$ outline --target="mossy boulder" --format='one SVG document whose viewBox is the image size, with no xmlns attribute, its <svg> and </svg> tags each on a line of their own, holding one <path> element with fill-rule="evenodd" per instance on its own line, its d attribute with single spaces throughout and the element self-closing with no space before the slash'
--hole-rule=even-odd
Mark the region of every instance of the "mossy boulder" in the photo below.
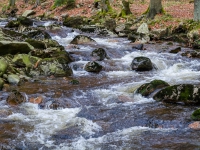
<svg viewBox="0 0 200 150">
<path fill-rule="evenodd" d="M 83 17 L 80 16 L 72 17 L 67 16 L 64 18 L 63 25 L 68 27 L 77 28 L 84 24 L 84 20 Z"/>
<path fill-rule="evenodd" d="M 19 67 L 23 67 L 32 68 L 40 59 L 40 58 L 28 55 L 29 54 L 18 54 L 16 55 L 15 55 L 13 59 L 12 60 L 12 61 L 15 65 Z"/>
<path fill-rule="evenodd" d="M 150 59 L 146 57 L 141 57 L 143 56 L 139 57 L 135 57 L 132 62 L 131 65 L 132 70 L 141 71 L 149 71 L 153 69 L 154 67 Z"/>
<path fill-rule="evenodd" d="M 20 22 L 16 20 L 12 20 L 8 22 L 5 26 L 7 28 L 18 28 L 20 24 Z"/>
<path fill-rule="evenodd" d="M 6 59 L 1 58 L 0 61 L 0 76 L 1 76 L 7 71 L 8 65 L 8 63 L 4 60 Z"/>
<path fill-rule="evenodd" d="M 40 49 L 45 49 L 46 47 L 45 43 L 43 41 L 32 39 L 26 39 L 25 42 L 29 43 L 31 45 L 35 48 Z"/>
<path fill-rule="evenodd" d="M 25 11 L 22 15 L 23 17 L 27 17 L 31 15 L 34 15 L 36 12 L 33 10 L 25 10 Z"/>
<path fill-rule="evenodd" d="M 84 69 L 89 72 L 96 72 L 97 73 L 101 71 L 103 67 L 101 65 L 94 61 L 90 61 L 92 62 L 88 62 L 85 66 Z"/>
<path fill-rule="evenodd" d="M 200 108 L 199 108 L 193 112 L 191 116 L 192 119 L 198 121 L 200 121 Z"/>
<path fill-rule="evenodd" d="M 6 101 L 8 104 L 14 106 L 19 105 L 26 102 L 26 98 L 25 94 L 20 92 L 16 90 L 15 90 L 11 92 L 7 98 Z"/>
<path fill-rule="evenodd" d="M 155 94 L 153 98 L 158 101 L 170 102 L 175 103 L 193 104 L 197 104 L 200 103 L 200 88 L 194 85 L 188 84 L 179 84 L 181 85 L 177 85 L 169 86 L 161 90 Z"/>
<path fill-rule="evenodd" d="M 99 48 L 94 50 L 93 50 L 91 54 L 92 57 L 94 61 L 100 61 L 104 60 L 107 56 L 107 54 L 105 50 L 101 48 Z"/>
<path fill-rule="evenodd" d="M 41 76 L 42 75 L 49 76 L 49 75 L 60 76 L 71 76 L 73 74 L 72 70 L 68 65 L 66 62 L 66 60 L 62 58 L 46 58 L 42 60 L 41 60 L 38 65 L 38 68 Z"/>
<path fill-rule="evenodd" d="M 164 81 L 160 80 L 154 80 L 149 83 L 146 83 L 140 86 L 136 91 L 136 93 L 138 93 L 142 95 L 143 96 L 148 96 L 155 91 L 164 87 L 166 87 L 170 85 Z"/>
<path fill-rule="evenodd" d="M 46 31 L 40 30 L 33 30 L 35 31 L 28 32 L 27 36 L 32 39 L 42 40 L 45 39 L 51 39 L 51 37 Z"/>
<path fill-rule="evenodd" d="M 26 26 L 32 26 L 33 24 L 33 20 L 29 18 L 22 16 L 21 16 L 17 18 L 17 22 L 18 20 L 20 24 Z"/>
<path fill-rule="evenodd" d="M 89 37 L 84 35 L 78 35 L 69 43 L 72 44 L 85 44 L 92 43 L 96 42 L 96 41 Z"/>
<path fill-rule="evenodd" d="M 13 55 L 19 53 L 26 53 L 26 54 L 35 49 L 34 48 L 34 47 L 29 44 L 26 42 L 9 41 L 0 41 L 0 55 L 13 54 Z"/>
</svg>

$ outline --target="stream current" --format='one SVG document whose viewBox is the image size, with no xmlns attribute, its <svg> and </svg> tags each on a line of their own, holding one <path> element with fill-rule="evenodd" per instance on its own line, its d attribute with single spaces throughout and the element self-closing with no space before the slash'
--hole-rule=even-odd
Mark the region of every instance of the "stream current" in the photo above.
<svg viewBox="0 0 200 150">
<path fill-rule="evenodd" d="M 188 125 L 193 122 L 190 118 L 191 113 L 199 107 L 195 106 L 189 106 L 169 104 L 155 101 L 151 98 L 146 98 L 134 92 L 139 86 L 155 79 L 160 79 L 165 81 L 172 85 L 184 83 L 195 84 L 200 84 L 200 60 L 183 57 L 179 54 L 174 54 L 167 52 L 171 48 L 179 44 L 167 45 L 168 42 L 147 44 L 144 45 L 145 50 L 137 50 L 132 48 L 132 44 L 125 38 L 121 38 L 114 36 L 107 37 L 94 34 L 83 33 L 79 30 L 63 27 L 61 29 L 48 31 L 53 39 L 57 41 L 64 46 L 74 59 L 70 65 L 73 70 L 73 76 L 64 78 L 60 78 L 42 77 L 31 82 L 27 82 L 18 87 L 21 92 L 25 92 L 29 98 L 39 96 L 44 97 L 44 104 L 39 106 L 38 104 L 26 103 L 16 107 L 10 107 L 6 102 L 6 98 L 9 93 L 1 91 L 0 112 L 0 145 L 1 149 L 40 150 L 138 150 L 159 150 L 163 149 L 168 150 L 187 150 L 196 150 L 200 149 L 200 130 L 189 129 Z M 90 55 L 95 48 L 104 48 L 110 59 L 106 59 L 98 62 L 103 66 L 103 70 L 99 73 L 89 73 L 84 70 L 84 65 L 92 59 Z M 158 69 L 146 72 L 137 72 L 131 70 L 130 65 L 133 59 L 138 56 L 144 56 L 150 58 Z M 97 43 L 93 44 L 87 44 L 74 46 L 69 44 L 72 39 L 79 34 L 87 35 L 94 39 Z M 59 108 L 55 110 L 48 107 L 55 102 L 59 104 Z M 77 85 L 68 84 L 73 78 L 81 82 Z M 191 50 L 182 46 L 182 51 Z"/>
</svg>

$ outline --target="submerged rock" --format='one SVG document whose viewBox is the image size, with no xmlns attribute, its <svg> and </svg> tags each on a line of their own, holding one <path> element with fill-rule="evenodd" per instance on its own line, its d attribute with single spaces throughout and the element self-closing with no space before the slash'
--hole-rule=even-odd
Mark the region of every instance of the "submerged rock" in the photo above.
<svg viewBox="0 0 200 150">
<path fill-rule="evenodd" d="M 69 43 L 72 44 L 81 44 L 92 43 L 96 42 L 96 41 L 89 37 L 84 35 L 78 35 Z"/>
<path fill-rule="evenodd" d="M 177 48 L 170 49 L 170 51 L 168 52 L 173 53 L 177 53 L 181 51 L 181 47 L 175 47 Z"/>
<path fill-rule="evenodd" d="M 92 62 L 88 62 L 85 66 L 84 69 L 89 72 L 96 72 L 97 73 L 101 71 L 103 67 L 101 65 L 94 61 L 90 61 Z"/>
<path fill-rule="evenodd" d="M 107 56 L 106 51 L 104 49 L 100 48 L 93 50 L 91 54 L 91 56 L 92 56 L 94 61 L 100 61 L 104 60 Z"/>
<path fill-rule="evenodd" d="M 25 100 L 27 99 L 25 94 L 22 93 L 16 90 L 15 90 L 11 92 L 6 100 L 6 101 L 8 104 L 13 106 L 21 104 L 27 101 Z"/>
<path fill-rule="evenodd" d="M 169 86 L 169 84 L 164 81 L 160 80 L 154 80 L 149 83 L 146 83 L 142 85 L 137 89 L 136 93 L 138 93 L 142 95 L 143 96 L 148 96 L 155 91 L 164 87 Z"/>
<path fill-rule="evenodd" d="M 155 94 L 153 98 L 158 101 L 170 102 L 175 103 L 179 103 L 190 104 L 200 103 L 200 88 L 194 85 L 188 84 L 182 84 L 178 85 L 175 85 L 167 87 L 161 90 L 157 93 Z"/>
<path fill-rule="evenodd" d="M 149 71 L 153 69 L 153 65 L 150 59 L 146 57 L 135 57 L 132 62 L 131 65 L 132 70 L 141 71 Z"/>
</svg>

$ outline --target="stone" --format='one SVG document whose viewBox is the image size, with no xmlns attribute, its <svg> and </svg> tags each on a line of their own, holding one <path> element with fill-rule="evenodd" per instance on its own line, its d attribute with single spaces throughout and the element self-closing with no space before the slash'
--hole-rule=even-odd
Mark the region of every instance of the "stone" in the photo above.
<svg viewBox="0 0 200 150">
<path fill-rule="evenodd" d="M 22 16 L 21 16 L 17 18 L 17 21 L 19 21 L 21 25 L 28 26 L 32 26 L 33 24 L 33 20 L 32 20 L 29 18 Z"/>
<path fill-rule="evenodd" d="M 7 28 L 18 28 L 20 24 L 20 22 L 16 20 L 12 20 L 8 22 L 5 26 Z"/>
<path fill-rule="evenodd" d="M 1 76 L 6 72 L 8 67 L 8 63 L 2 58 L 0 60 L 0 76 Z"/>
<path fill-rule="evenodd" d="M 26 102 L 27 98 L 25 94 L 20 92 L 16 90 L 15 90 L 11 92 L 7 98 L 6 101 L 9 105 L 14 106 L 19 105 Z"/>
<path fill-rule="evenodd" d="M 27 17 L 31 15 L 34 15 L 36 12 L 33 10 L 25 10 L 25 11 L 22 15 L 23 17 Z"/>
<path fill-rule="evenodd" d="M 14 74 L 11 74 L 9 75 L 8 75 L 7 79 L 10 84 L 16 84 L 17 86 L 18 82 L 19 84 L 20 78 L 18 75 Z"/>
<path fill-rule="evenodd" d="M 57 59 L 53 58 L 46 58 L 42 60 L 38 63 L 38 67 L 39 69 L 40 75 L 44 75 L 48 76 L 52 75 L 57 76 L 71 76 L 73 74 L 72 69 L 67 65 L 69 64 L 65 63 L 67 61 L 61 58 L 59 59 L 58 57 Z"/>
<path fill-rule="evenodd" d="M 177 53 L 181 51 L 181 47 L 177 47 L 170 49 L 170 51 L 168 52 L 173 53 Z"/>
<path fill-rule="evenodd" d="M 89 72 L 96 72 L 97 73 L 101 71 L 103 67 L 101 65 L 94 61 L 90 61 L 92 62 L 88 62 L 85 66 L 84 69 Z"/>
<path fill-rule="evenodd" d="M 105 50 L 101 48 L 100 48 L 93 50 L 91 54 L 93 62 L 94 61 L 101 61 L 105 59 L 106 57 L 107 59 L 107 55 Z"/>
<path fill-rule="evenodd" d="M 12 60 L 12 61 L 16 66 L 21 67 L 25 67 L 29 68 L 34 67 L 36 63 L 40 60 L 40 58 L 28 55 L 29 54 L 18 54 L 16 55 L 15 55 L 13 59 Z"/>
<path fill-rule="evenodd" d="M 72 17 L 67 16 L 64 18 L 63 25 L 68 27 L 77 28 L 84 24 L 84 22 L 83 17 L 80 16 Z"/>
<path fill-rule="evenodd" d="M 160 101 L 174 103 L 194 104 L 199 104 L 200 102 L 200 88 L 194 85 L 190 84 L 181 84 L 177 85 L 169 86 L 163 89 L 156 93 L 153 97 L 155 100 Z"/>
<path fill-rule="evenodd" d="M 136 93 L 138 93 L 142 95 L 143 96 L 148 96 L 157 90 L 162 88 L 165 87 L 169 86 L 169 84 L 164 81 L 160 80 L 154 80 L 149 83 L 146 83 L 140 86 L 136 91 Z"/>
<path fill-rule="evenodd" d="M 200 108 L 199 108 L 193 112 L 191 116 L 192 119 L 198 121 L 200 121 Z"/>
<path fill-rule="evenodd" d="M 137 33 L 148 34 L 149 34 L 149 31 L 147 23 L 143 23 L 138 27 L 137 32 Z"/>
<path fill-rule="evenodd" d="M 146 57 L 135 57 L 132 62 L 131 65 L 132 70 L 141 71 L 149 71 L 153 69 L 153 65 L 150 59 Z"/>
<path fill-rule="evenodd" d="M 26 53 L 26 54 L 32 51 L 33 49 L 34 51 L 34 47 L 29 44 L 26 42 L 9 41 L 0 41 L 0 55 L 12 54 L 13 55 L 19 53 Z"/>
<path fill-rule="evenodd" d="M 84 35 L 78 35 L 69 43 L 72 44 L 85 44 L 92 43 L 96 42 L 96 41 L 89 37 Z"/>
<path fill-rule="evenodd" d="M 136 43 L 132 44 L 133 46 L 132 47 L 133 49 L 142 50 L 144 49 L 144 44 L 142 43 Z"/>
<path fill-rule="evenodd" d="M 5 82 L 4 81 L 1 77 L 0 79 L 0 90 L 2 90 Z"/>
</svg>

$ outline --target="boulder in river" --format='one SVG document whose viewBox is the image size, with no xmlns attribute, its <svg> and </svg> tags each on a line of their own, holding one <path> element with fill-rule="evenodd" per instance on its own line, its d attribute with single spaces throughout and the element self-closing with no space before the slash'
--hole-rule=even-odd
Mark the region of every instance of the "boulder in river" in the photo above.
<svg viewBox="0 0 200 150">
<path fill-rule="evenodd" d="M 137 89 L 136 93 L 138 93 L 142 95 L 143 96 L 148 96 L 155 91 L 164 87 L 166 87 L 170 85 L 164 81 L 160 80 L 154 80 L 149 83 L 146 83 L 142 85 Z"/>
<path fill-rule="evenodd" d="M 69 43 L 72 44 L 85 44 L 92 43 L 96 42 L 96 41 L 89 37 L 84 35 L 78 35 Z"/>
<path fill-rule="evenodd" d="M 200 103 L 200 88 L 194 85 L 190 84 L 179 84 L 181 85 L 177 85 L 169 86 L 161 90 L 155 94 L 153 98 L 158 101 L 161 101 L 175 103 L 193 104 L 197 104 Z"/>
<path fill-rule="evenodd" d="M 10 84 L 13 84 L 17 85 L 19 83 L 20 79 L 21 78 L 17 75 L 15 74 L 11 74 L 9 75 L 8 75 L 7 79 Z"/>
<path fill-rule="evenodd" d="M 92 62 L 88 62 L 85 66 L 84 69 L 89 72 L 96 72 L 97 73 L 101 71 L 103 67 L 101 65 L 94 61 L 90 61 Z"/>
<path fill-rule="evenodd" d="M 25 100 L 27 99 L 25 94 L 20 92 L 16 90 L 15 90 L 11 92 L 7 98 L 6 101 L 8 104 L 13 106 L 21 104 L 27 101 Z"/>
<path fill-rule="evenodd" d="M 33 10 L 25 10 L 25 11 L 22 15 L 23 17 L 27 17 L 31 15 L 34 15 L 36 12 Z"/>
<path fill-rule="evenodd" d="M 17 22 L 18 20 L 20 24 L 26 26 L 32 26 L 33 24 L 33 20 L 29 18 L 22 16 L 21 16 L 17 18 Z"/>
<path fill-rule="evenodd" d="M 99 48 L 94 50 L 93 50 L 91 54 L 92 57 L 94 61 L 100 61 L 104 60 L 107 56 L 107 54 L 105 50 L 101 48 Z"/>
<path fill-rule="evenodd" d="M 58 76 L 71 76 L 73 74 L 72 70 L 68 65 L 64 59 L 60 58 L 61 59 L 57 58 L 46 58 L 42 60 L 38 63 L 38 65 L 39 71 L 41 75 L 45 75 L 47 76 L 51 75 Z"/>
<path fill-rule="evenodd" d="M 131 65 L 132 70 L 141 71 L 149 71 L 153 69 L 153 65 L 150 59 L 146 57 L 140 56 L 142 57 L 135 57 L 132 62 Z"/>
</svg>

